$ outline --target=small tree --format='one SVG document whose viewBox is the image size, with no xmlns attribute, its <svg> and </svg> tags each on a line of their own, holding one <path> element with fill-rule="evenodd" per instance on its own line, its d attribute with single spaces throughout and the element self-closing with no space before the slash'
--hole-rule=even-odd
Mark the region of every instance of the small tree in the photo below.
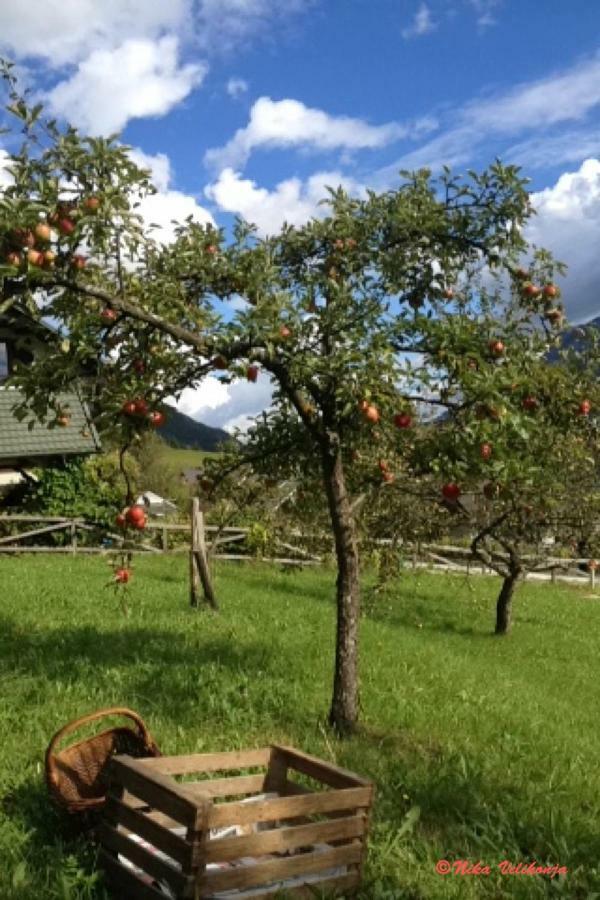
<svg viewBox="0 0 600 900">
<path fill-rule="evenodd" d="M 546 303 L 540 287 L 532 297 L 516 289 L 506 296 L 500 273 L 516 284 L 517 257 L 526 249 L 521 230 L 531 211 L 527 191 L 517 169 L 496 163 L 486 172 L 462 180 L 447 171 L 436 181 L 429 172 L 403 173 L 398 189 L 359 200 L 332 190 L 327 216 L 260 241 L 250 226 L 238 222 L 227 246 L 222 232 L 185 221 L 169 246 L 158 245 L 135 211 L 139 198 L 152 190 L 148 174 L 136 167 L 116 139 L 91 139 L 42 119 L 17 93 L 8 70 L 12 111 L 24 133 L 23 147 L 11 156 L 12 181 L 0 199 L 0 232 L 3 248 L 3 306 L 18 296 L 34 316 L 49 315 L 63 324 L 62 347 L 15 378 L 27 397 L 24 408 L 39 416 L 60 415 L 55 395 L 83 369 L 94 377 L 98 426 L 120 432 L 125 444 L 163 399 L 201 381 L 209 373 L 255 380 L 258 366 L 271 377 L 274 387 L 273 407 L 245 449 L 253 455 L 255 442 L 291 467 L 320 478 L 328 510 L 337 563 L 335 666 L 330 722 L 340 733 L 351 731 L 358 719 L 359 557 L 352 470 L 353 454 L 366 444 L 386 450 L 398 447 L 401 432 L 394 419 L 420 399 L 455 410 L 465 407 L 453 395 L 459 382 L 465 390 L 471 382 L 482 403 L 492 403 L 498 392 L 497 366 L 501 348 L 510 347 L 508 370 L 521 373 L 534 363 L 545 336 L 537 338 L 531 321 Z M 476 442 L 462 444 L 463 457 L 444 438 L 431 466 L 440 479 L 467 473 L 478 453 Z M 511 453 L 509 436 L 518 424 L 525 441 L 530 427 L 511 407 L 500 427 L 507 459 Z M 553 285 L 554 263 L 544 254 L 538 267 L 546 285 Z M 465 366 L 469 356 L 481 362 L 471 379 Z M 245 302 L 223 314 L 223 303 L 242 297 Z"/>
</svg>

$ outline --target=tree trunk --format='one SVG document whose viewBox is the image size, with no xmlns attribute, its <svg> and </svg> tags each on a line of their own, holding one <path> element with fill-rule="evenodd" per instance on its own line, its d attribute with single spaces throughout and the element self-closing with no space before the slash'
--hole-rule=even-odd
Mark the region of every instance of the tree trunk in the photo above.
<svg viewBox="0 0 600 900">
<path fill-rule="evenodd" d="M 325 452 L 323 456 L 323 473 L 334 537 L 338 571 L 336 587 L 337 619 L 335 666 L 333 694 L 329 718 L 330 725 L 341 735 L 350 733 L 355 729 L 358 718 L 358 692 L 359 686 L 358 663 L 360 600 L 359 571 L 359 561 L 354 519 L 350 502 L 346 489 L 341 453 L 337 447 Z"/>
<path fill-rule="evenodd" d="M 510 631 L 511 623 L 512 601 L 517 581 L 520 573 L 519 572 L 513 573 L 504 578 L 501 590 L 497 602 L 495 635 L 505 635 Z"/>
</svg>

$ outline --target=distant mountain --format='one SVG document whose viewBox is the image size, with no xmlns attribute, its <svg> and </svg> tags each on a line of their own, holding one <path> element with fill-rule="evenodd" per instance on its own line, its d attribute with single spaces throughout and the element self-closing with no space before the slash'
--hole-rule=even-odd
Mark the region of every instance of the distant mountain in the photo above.
<svg viewBox="0 0 600 900">
<path fill-rule="evenodd" d="M 217 451 L 223 442 L 230 440 L 231 436 L 224 430 L 203 424 L 180 412 L 166 403 L 164 409 L 166 416 L 166 420 L 160 431 L 161 436 L 165 442 L 172 446 L 177 447 L 207 451 Z"/>
<path fill-rule="evenodd" d="M 577 351 L 584 350 L 586 343 L 587 335 L 591 332 L 600 330 L 600 317 L 597 317 L 587 322 L 579 325 L 569 327 L 561 336 L 561 347 L 550 350 L 546 357 L 550 363 L 558 362 L 560 349 L 564 350 L 569 349 Z"/>
</svg>

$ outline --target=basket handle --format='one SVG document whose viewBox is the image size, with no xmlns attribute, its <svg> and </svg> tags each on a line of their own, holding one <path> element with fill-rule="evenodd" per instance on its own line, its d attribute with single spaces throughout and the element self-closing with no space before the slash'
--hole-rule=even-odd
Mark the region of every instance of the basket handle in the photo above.
<svg viewBox="0 0 600 900">
<path fill-rule="evenodd" d="M 137 727 L 139 733 L 145 745 L 149 747 L 153 746 L 153 742 L 145 724 L 140 716 L 132 710 L 125 708 L 106 708 L 79 718 L 68 723 L 59 730 L 52 738 L 46 752 L 46 759 L 49 760 L 54 753 L 55 748 L 63 737 L 82 726 L 96 720 L 110 716 L 120 715 L 132 719 Z"/>
</svg>

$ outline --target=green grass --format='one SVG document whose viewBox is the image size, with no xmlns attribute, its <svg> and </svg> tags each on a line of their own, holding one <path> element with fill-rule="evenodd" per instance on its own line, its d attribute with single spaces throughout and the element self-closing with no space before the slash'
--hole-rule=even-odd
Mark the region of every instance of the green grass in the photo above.
<svg viewBox="0 0 600 900">
<path fill-rule="evenodd" d="M 66 819 L 48 805 L 42 780 L 42 759 L 49 737 L 65 721 L 99 707 L 125 704 L 142 713 L 164 753 L 184 753 L 241 748 L 276 741 L 289 742 L 373 778 L 378 786 L 364 896 L 370 900 L 460 898 L 592 897 L 600 882 L 600 786 L 597 745 L 600 604 L 578 588 L 529 584 L 518 591 L 514 633 L 504 640 L 490 636 L 497 579 L 472 579 L 473 589 L 459 576 L 407 574 L 362 623 L 362 732 L 347 742 L 335 741 L 324 726 L 330 693 L 334 623 L 332 572 L 309 571 L 290 574 L 260 566 L 222 567 L 216 572 L 222 615 L 188 610 L 184 558 L 145 558 L 138 560 L 130 594 L 131 616 L 123 618 L 113 591 L 105 590 L 107 563 L 99 559 L 27 557 L 0 560 L 0 897 L 4 900 L 104 897 L 90 849 Z M 567 866 L 570 872 L 562 884 L 539 878 L 497 875 L 495 865 L 503 859 Z M 433 865 L 439 859 L 481 861 L 493 867 L 491 876 L 436 876 Z"/>
<path fill-rule="evenodd" d="M 192 449 L 177 448 L 166 445 L 161 451 L 161 455 L 169 469 L 178 474 L 184 469 L 200 467 L 205 459 L 210 458 L 217 458 L 219 454 L 211 452 Z"/>
</svg>

